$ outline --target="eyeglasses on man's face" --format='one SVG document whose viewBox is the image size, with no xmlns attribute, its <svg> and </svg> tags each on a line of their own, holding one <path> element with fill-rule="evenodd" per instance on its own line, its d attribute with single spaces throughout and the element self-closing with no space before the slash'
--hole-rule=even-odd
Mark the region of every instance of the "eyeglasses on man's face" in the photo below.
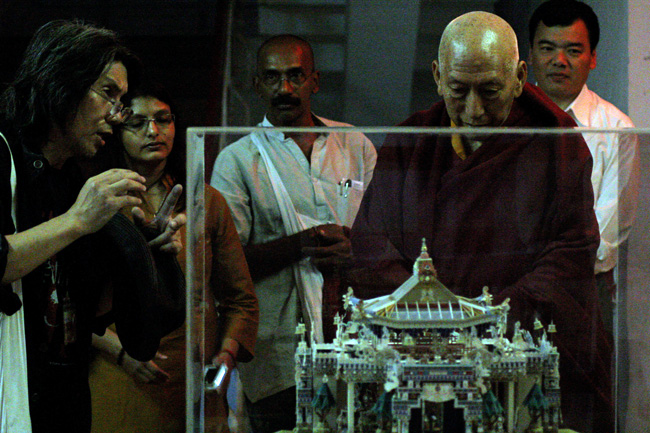
<svg viewBox="0 0 650 433">
<path fill-rule="evenodd" d="M 269 87 L 275 86 L 284 81 L 291 83 L 296 88 L 302 86 L 308 78 L 312 76 L 315 71 L 307 74 L 301 69 L 291 70 L 284 74 L 274 70 L 269 70 L 262 73 L 259 77 L 263 84 Z"/>
<path fill-rule="evenodd" d="M 103 99 L 113 105 L 112 106 L 110 112 L 110 117 L 120 121 L 125 122 L 133 113 L 132 109 L 128 107 L 125 107 L 121 101 L 114 99 L 110 97 L 102 90 L 98 90 L 90 86 L 90 90 L 91 90 Z"/>
<path fill-rule="evenodd" d="M 133 115 L 122 123 L 124 128 L 133 132 L 141 132 L 147 130 L 152 121 L 158 128 L 165 130 L 169 128 L 175 121 L 175 115 L 170 113 L 162 113 L 150 118 L 145 116 L 137 115 Z"/>
</svg>

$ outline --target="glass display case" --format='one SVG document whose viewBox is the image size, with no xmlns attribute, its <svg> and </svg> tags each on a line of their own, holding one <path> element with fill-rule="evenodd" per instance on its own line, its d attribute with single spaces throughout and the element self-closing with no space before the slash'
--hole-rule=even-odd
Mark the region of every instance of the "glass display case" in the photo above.
<svg viewBox="0 0 650 433">
<path fill-rule="evenodd" d="M 288 327 L 307 326 L 292 337 L 297 356 L 284 373 L 298 380 L 298 431 L 324 431 L 322 423 L 334 431 L 401 431 L 525 431 L 532 426 L 555 428 L 571 421 L 585 432 L 611 417 L 621 431 L 634 431 L 647 406 L 650 342 L 647 337 L 649 225 L 649 130 L 631 130 L 460 128 L 279 128 L 271 133 L 296 134 L 337 134 L 337 142 L 357 146 L 363 133 L 378 151 L 378 161 L 370 183 L 328 167 L 349 167 L 350 160 L 320 159 L 313 166 L 300 151 L 288 163 L 312 180 L 305 191 L 335 210 L 342 200 L 353 209 L 351 219 L 322 220 L 311 225 L 330 223 L 351 226 L 352 259 L 336 269 L 337 284 L 333 290 L 340 303 L 321 311 L 324 325 L 334 331 L 334 346 L 315 337 L 313 314 L 299 306 L 311 302 L 297 293 L 295 322 L 283 324 Z M 205 270 L 205 185 L 215 175 L 227 180 L 237 168 L 214 164 L 214 157 L 227 146 L 244 137 L 236 146 L 253 146 L 248 134 L 265 134 L 276 128 L 188 128 L 187 229 L 187 432 L 204 432 L 205 354 L 206 324 L 203 313 L 209 300 Z M 594 163 L 582 138 L 590 133 L 602 140 L 616 137 L 620 144 L 610 164 Z M 260 292 L 260 338 L 270 338 L 268 292 Z M 267 180 L 267 160 L 253 149 L 251 174 Z M 319 389 L 326 382 L 333 392 L 327 415 L 318 410 Z M 391 388 L 392 407 L 368 416 L 386 398 L 383 392 L 367 392 L 370 381 L 380 390 Z M 351 357 L 357 368 L 375 369 L 373 379 L 350 380 Z M 545 407 L 535 417 L 528 396 L 538 384 Z M 250 197 L 237 197 L 234 222 L 241 231 L 241 206 L 254 207 Z M 485 413 L 486 401 L 495 397 L 502 410 L 497 417 Z M 278 173 L 287 190 L 293 190 L 302 179 Z M 540 362 L 541 352 L 559 354 L 559 366 Z M 430 286 L 417 292 L 401 286 L 409 281 L 426 281 Z M 501 327 L 491 321 L 496 307 L 506 314 Z M 595 213 L 592 181 L 600 183 Z M 364 354 L 350 347 L 371 341 Z M 394 365 L 376 354 L 390 351 Z M 304 361 L 308 354 L 313 370 L 307 376 Z M 264 349 L 260 350 L 256 366 L 264 364 Z M 223 193 L 232 204 L 233 190 Z M 247 235 L 247 242 L 255 244 L 254 234 Z M 437 376 L 431 372 L 443 368 L 445 373 Z M 414 370 L 425 376 L 414 380 Z M 420 267 L 422 256 L 430 265 Z M 286 291 L 302 292 L 292 285 Z M 279 207 L 267 212 L 280 215 Z M 361 328 L 350 329 L 356 320 Z"/>
</svg>

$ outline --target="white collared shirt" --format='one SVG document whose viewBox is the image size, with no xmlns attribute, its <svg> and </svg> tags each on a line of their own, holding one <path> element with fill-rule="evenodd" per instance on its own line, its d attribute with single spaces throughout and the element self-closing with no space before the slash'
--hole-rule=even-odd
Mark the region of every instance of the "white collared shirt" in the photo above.
<svg viewBox="0 0 650 433">
<path fill-rule="evenodd" d="M 374 146 L 366 136 L 357 132 L 320 134 L 314 142 L 309 161 L 294 140 L 271 128 L 272 124 L 266 119 L 256 126 L 270 127 L 262 136 L 267 140 L 270 158 L 280 175 L 296 211 L 315 220 L 351 227 L 366 189 L 372 177 L 377 155 Z M 294 368 L 295 330 L 300 314 L 295 280 L 291 265 L 277 273 L 257 281 L 255 287 L 259 302 L 260 318 L 255 357 L 252 362 L 238 366 L 247 397 L 254 402 L 295 385 Z M 216 159 L 210 184 L 222 193 L 229 205 L 242 245 L 262 244 L 287 235 L 270 179 L 257 147 L 247 135 L 223 149 Z M 327 127 L 351 126 L 321 118 L 316 118 Z"/>
<path fill-rule="evenodd" d="M 611 270 L 616 264 L 618 258 L 617 249 L 628 237 L 636 214 L 638 191 L 639 165 L 639 151 L 637 138 L 634 134 L 617 133 L 585 133 L 583 135 L 593 158 L 593 168 L 591 178 L 594 191 L 594 207 L 599 227 L 601 239 L 597 254 L 595 274 Z M 613 105 L 588 89 L 586 83 L 580 93 L 565 111 L 575 120 L 579 127 L 602 128 L 630 128 L 635 127 L 630 118 Z"/>
</svg>

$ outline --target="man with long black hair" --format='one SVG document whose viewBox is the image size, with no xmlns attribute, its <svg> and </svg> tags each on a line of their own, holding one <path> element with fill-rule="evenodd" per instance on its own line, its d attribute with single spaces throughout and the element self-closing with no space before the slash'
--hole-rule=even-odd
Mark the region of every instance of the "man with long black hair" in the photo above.
<svg viewBox="0 0 650 433">
<path fill-rule="evenodd" d="M 54 21 L 41 27 L 30 42 L 14 80 L 5 90 L 0 99 L 0 126 L 10 146 L 11 156 L 3 142 L 0 212 L 2 231 L 0 254 L 2 285 L 12 284 L 17 290 L 3 288 L 10 305 L 2 304 L 2 321 L 21 310 L 21 291 L 24 304 L 26 346 L 20 346 L 21 334 L 1 335 L 3 348 L 10 342 L 20 347 L 11 357 L 24 367 L 24 353 L 27 357 L 31 427 L 34 432 L 88 432 L 90 428 L 90 398 L 87 379 L 88 351 L 100 294 L 97 283 L 101 266 L 97 249 L 86 235 L 97 232 L 124 206 L 138 205 L 141 201 L 128 193 L 145 190 L 143 177 L 130 170 L 114 169 L 100 174 L 85 182 L 73 160 L 93 157 L 112 132 L 112 126 L 124 120 L 130 114 L 119 100 L 140 73 L 140 61 L 124 47 L 113 32 L 78 22 Z M 30 431 L 24 407 L 25 395 L 3 395 L 1 401 L 24 406 L 20 413 L 4 410 L 8 417 L 1 417 L 8 431 Z M 184 219 L 169 219 L 157 241 L 176 253 L 180 245 L 172 238 L 175 231 L 184 223 Z M 0 373 L 4 378 L 11 374 L 19 386 L 24 384 L 24 374 L 5 370 L 6 359 L 3 355 Z"/>
</svg>

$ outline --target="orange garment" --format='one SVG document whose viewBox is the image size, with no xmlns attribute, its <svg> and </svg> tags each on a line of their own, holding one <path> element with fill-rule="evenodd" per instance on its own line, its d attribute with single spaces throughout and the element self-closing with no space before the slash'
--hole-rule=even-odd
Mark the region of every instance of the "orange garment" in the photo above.
<svg viewBox="0 0 650 433">
<path fill-rule="evenodd" d="M 90 367 L 90 380 L 93 414 L 92 433 L 123 433 L 154 432 L 173 433 L 185 431 L 185 364 L 186 342 L 184 325 L 162 339 L 159 351 L 169 358 L 153 360 L 157 365 L 172 376 L 166 382 L 158 384 L 143 384 L 136 381 L 110 357 L 101 352 L 96 355 Z M 242 248 L 226 202 L 219 192 L 206 184 L 205 189 L 206 219 L 205 259 L 206 267 L 206 277 L 213 296 L 205 304 L 205 358 L 208 363 L 216 352 L 222 338 L 228 337 L 239 341 L 238 362 L 245 362 L 252 358 L 258 323 L 258 306 Z M 227 411 L 224 398 L 214 393 L 206 394 L 205 417 L 207 431 L 227 432 Z M 186 252 L 185 248 L 177 257 L 181 266 L 185 270 Z M 142 205 L 146 218 L 153 219 L 153 212 L 148 205 Z M 169 192 L 172 185 L 171 177 L 163 179 Z M 181 236 L 185 242 L 185 228 L 181 228 Z M 215 308 L 215 299 L 219 302 L 219 307 Z"/>
</svg>

